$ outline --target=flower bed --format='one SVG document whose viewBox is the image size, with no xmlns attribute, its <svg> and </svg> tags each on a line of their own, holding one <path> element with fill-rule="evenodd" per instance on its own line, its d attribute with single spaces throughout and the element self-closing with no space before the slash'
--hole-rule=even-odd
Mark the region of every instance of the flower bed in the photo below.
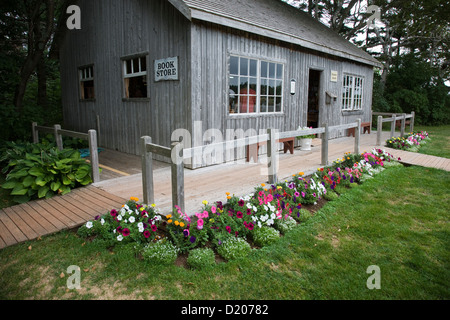
<svg viewBox="0 0 450 320">
<path fill-rule="evenodd" d="M 228 195 L 226 204 L 219 201 L 210 204 L 204 200 L 202 210 L 191 216 L 181 211 L 179 207 L 175 207 L 172 214 L 163 216 L 154 204 L 150 206 L 138 203 L 138 199 L 132 198 L 119 210 L 113 209 L 103 216 L 99 216 L 79 228 L 78 235 L 85 237 L 91 237 L 97 241 L 104 241 L 107 248 L 125 243 L 134 243 L 137 251 L 144 260 L 156 263 L 172 263 L 178 254 L 190 255 L 191 266 L 198 267 L 200 259 L 210 259 L 210 250 L 214 248 L 214 252 L 226 260 L 236 259 L 247 255 L 252 250 L 272 244 L 282 235 L 288 232 L 311 217 L 312 212 L 304 207 L 313 206 L 333 194 L 337 196 L 339 191 L 362 182 L 390 166 L 400 165 L 393 156 L 381 149 L 373 149 L 371 153 L 353 154 L 345 154 L 343 158 L 337 159 L 331 166 L 320 168 L 306 180 L 303 172 L 293 175 L 290 181 L 286 181 L 271 185 L 260 184 L 251 194 L 241 197 Z M 198 249 L 208 248 L 208 258 L 200 257 Z M 163 251 L 167 253 L 158 258 L 154 256 Z"/>
<path fill-rule="evenodd" d="M 403 137 L 391 138 L 386 141 L 386 146 L 390 148 L 408 151 L 413 152 L 417 152 L 420 147 L 428 141 L 429 137 L 427 131 L 422 131 L 420 132 L 412 132 L 407 134 Z"/>
</svg>

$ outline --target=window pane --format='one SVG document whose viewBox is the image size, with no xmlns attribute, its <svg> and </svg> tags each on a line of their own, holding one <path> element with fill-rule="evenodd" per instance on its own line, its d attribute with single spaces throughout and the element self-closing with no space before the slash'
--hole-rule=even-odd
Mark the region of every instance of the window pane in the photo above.
<svg viewBox="0 0 450 320">
<path fill-rule="evenodd" d="M 132 74 L 131 60 L 127 60 L 126 63 L 126 74 Z"/>
<path fill-rule="evenodd" d="M 260 101 L 260 112 L 267 112 L 267 104 L 268 100 L 266 96 L 261 96 Z"/>
<path fill-rule="evenodd" d="M 137 58 L 138 59 L 133 59 L 133 73 L 136 73 L 141 71 L 139 65 L 139 59 Z"/>
<path fill-rule="evenodd" d="M 248 92 L 248 88 L 249 78 L 247 77 L 240 77 L 240 90 L 239 94 L 247 94 Z"/>
<path fill-rule="evenodd" d="M 147 71 L 146 58 L 147 57 L 142 57 L 140 58 L 141 62 L 141 70 L 142 72 Z"/>
<path fill-rule="evenodd" d="M 238 107 L 238 96 L 236 95 L 230 95 L 229 100 L 229 112 L 232 113 L 237 113 L 239 112 Z"/>
<path fill-rule="evenodd" d="M 274 63 L 270 63 L 269 66 L 269 78 L 275 79 L 273 78 L 275 78 L 276 66 Z"/>
<path fill-rule="evenodd" d="M 269 97 L 268 100 L 268 112 L 274 112 L 275 108 L 275 98 L 271 97 Z"/>
<path fill-rule="evenodd" d="M 276 95 L 281 96 L 282 94 L 282 82 L 281 80 L 277 80 L 276 83 Z"/>
<path fill-rule="evenodd" d="M 278 64 L 277 67 L 277 77 L 275 78 L 279 79 L 283 79 L 283 66 L 282 64 Z"/>
<path fill-rule="evenodd" d="M 282 99 L 281 97 L 277 97 L 276 100 L 276 110 L 274 111 L 278 112 L 281 112 L 282 110 Z"/>
<path fill-rule="evenodd" d="M 238 75 L 239 73 L 239 58 L 237 57 L 232 56 L 230 59 L 230 75 Z"/>
<path fill-rule="evenodd" d="M 257 61 L 255 60 L 250 60 L 250 76 L 253 77 L 257 77 Z"/>
<path fill-rule="evenodd" d="M 249 85 L 250 83 L 250 94 L 256 94 L 257 90 L 257 78 L 252 78 L 248 79 L 250 80 Z"/>
<path fill-rule="evenodd" d="M 268 74 L 268 63 L 264 61 L 262 61 L 261 64 L 261 77 L 266 78 L 267 78 Z"/>
<path fill-rule="evenodd" d="M 147 96 L 147 87 L 146 76 L 141 76 L 137 77 L 133 77 L 125 79 L 125 85 L 127 86 L 126 91 L 128 94 L 127 98 L 146 98 Z"/>
<path fill-rule="evenodd" d="M 268 80 L 264 79 L 262 79 L 261 82 L 261 95 L 267 95 L 268 91 Z"/>
<path fill-rule="evenodd" d="M 249 63 L 248 59 L 244 58 L 240 58 L 240 75 L 246 76 L 248 75 L 248 71 Z"/>
<path fill-rule="evenodd" d="M 275 93 L 275 87 L 276 85 L 275 80 L 270 80 L 269 83 L 269 95 L 274 95 Z"/>
<path fill-rule="evenodd" d="M 230 94 L 238 94 L 239 92 L 239 77 L 237 76 L 231 76 L 229 80 L 230 90 Z"/>
</svg>

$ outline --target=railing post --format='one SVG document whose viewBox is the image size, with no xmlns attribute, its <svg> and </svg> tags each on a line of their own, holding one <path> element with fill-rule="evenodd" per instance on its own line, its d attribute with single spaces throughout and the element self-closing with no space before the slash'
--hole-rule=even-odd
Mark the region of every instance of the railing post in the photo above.
<svg viewBox="0 0 450 320">
<path fill-rule="evenodd" d="M 178 142 L 174 142 L 176 143 L 172 143 L 172 163 L 171 167 L 172 183 L 172 207 L 178 205 L 183 213 L 185 210 L 184 184 L 184 172 L 183 149 L 183 144 Z"/>
<path fill-rule="evenodd" d="M 36 130 L 37 124 L 38 123 L 34 122 L 32 124 L 32 133 L 33 143 L 37 144 L 39 141 L 39 134 L 37 128 Z"/>
<path fill-rule="evenodd" d="M 357 128 L 355 128 L 355 147 L 354 145 L 355 151 L 354 149 L 356 155 L 360 153 L 360 145 L 361 127 L 361 123 L 362 123 L 361 119 L 357 119 Z"/>
<path fill-rule="evenodd" d="M 405 133 L 406 118 L 406 114 L 404 113 L 402 114 L 401 127 L 401 131 L 400 136 L 403 137 Z"/>
<path fill-rule="evenodd" d="M 100 181 L 99 164 L 98 148 L 97 143 L 97 135 L 95 130 L 89 130 L 88 133 L 88 137 L 90 153 L 90 157 L 92 169 L 92 172 L 93 182 L 96 183 Z"/>
<path fill-rule="evenodd" d="M 381 143 L 382 135 L 383 118 L 382 116 L 378 116 L 377 127 L 377 140 L 376 144 L 377 146 L 381 146 L 382 142 Z"/>
<path fill-rule="evenodd" d="M 324 166 L 328 166 L 328 148 L 329 132 L 329 128 L 327 123 L 325 123 L 322 125 L 325 129 L 325 131 L 322 136 L 322 140 L 321 159 L 321 164 Z"/>
<path fill-rule="evenodd" d="M 62 136 L 59 132 L 60 129 L 61 131 L 61 126 L 59 124 L 55 124 L 54 127 L 54 134 L 57 147 L 59 150 L 63 150 L 63 145 Z"/>
<path fill-rule="evenodd" d="M 270 184 L 276 184 L 278 181 L 277 174 L 278 164 L 277 141 L 277 133 L 276 129 L 269 129 L 267 130 L 269 137 L 269 139 L 267 143 L 268 171 L 268 180 Z"/>
<path fill-rule="evenodd" d="M 394 137 L 395 133 L 396 120 L 396 116 L 394 113 L 392 116 L 391 131 L 391 138 Z"/>
<path fill-rule="evenodd" d="M 151 137 L 145 136 L 141 138 L 141 150 L 142 172 L 142 179 L 143 191 L 144 203 L 149 205 L 154 203 L 154 196 L 153 175 L 153 165 L 152 152 L 147 151 L 147 144 L 150 144 L 152 141 Z"/>
<path fill-rule="evenodd" d="M 410 122 L 410 132 L 414 132 L 414 124 L 415 116 L 415 112 L 413 112 L 415 111 L 411 112 L 411 117 L 412 115 Z"/>
</svg>

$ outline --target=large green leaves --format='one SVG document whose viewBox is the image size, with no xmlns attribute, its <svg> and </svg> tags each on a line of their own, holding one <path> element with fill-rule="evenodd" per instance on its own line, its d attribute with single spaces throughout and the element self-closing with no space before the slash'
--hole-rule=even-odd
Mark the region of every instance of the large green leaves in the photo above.
<svg viewBox="0 0 450 320">
<path fill-rule="evenodd" d="M 77 150 L 67 149 L 61 151 L 51 145 L 31 144 L 15 145 L 14 143 L 5 153 L 1 158 L 2 162 L 9 161 L 2 172 L 7 173 L 6 181 L 1 187 L 4 189 L 11 190 L 11 194 L 16 202 L 20 203 L 28 201 L 31 199 L 48 198 L 56 194 L 65 194 L 69 192 L 74 188 L 92 183 L 91 170 L 91 166 L 82 158 Z"/>
</svg>

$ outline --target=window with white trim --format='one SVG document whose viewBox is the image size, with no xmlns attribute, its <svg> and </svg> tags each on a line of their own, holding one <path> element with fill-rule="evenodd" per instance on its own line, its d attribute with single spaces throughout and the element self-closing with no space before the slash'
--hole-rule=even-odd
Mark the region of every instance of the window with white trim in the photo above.
<svg viewBox="0 0 450 320">
<path fill-rule="evenodd" d="M 235 56 L 230 56 L 229 83 L 229 114 L 254 114 L 279 113 L 283 111 L 282 105 L 283 101 L 283 80 L 284 64 L 257 59 Z"/>
<path fill-rule="evenodd" d="M 137 57 L 123 60 L 124 76 L 124 80 L 125 98 L 148 98 L 147 89 L 147 63 L 146 56 L 140 56 L 142 57 Z"/>
<path fill-rule="evenodd" d="M 364 79 L 361 77 L 350 75 L 344 75 L 343 84 L 342 108 L 342 110 L 362 110 L 363 92 L 363 87 Z"/>
<path fill-rule="evenodd" d="M 88 66 L 79 68 L 80 90 L 80 96 L 81 100 L 90 100 L 95 99 L 94 80 L 94 69 L 92 65 Z"/>
</svg>

